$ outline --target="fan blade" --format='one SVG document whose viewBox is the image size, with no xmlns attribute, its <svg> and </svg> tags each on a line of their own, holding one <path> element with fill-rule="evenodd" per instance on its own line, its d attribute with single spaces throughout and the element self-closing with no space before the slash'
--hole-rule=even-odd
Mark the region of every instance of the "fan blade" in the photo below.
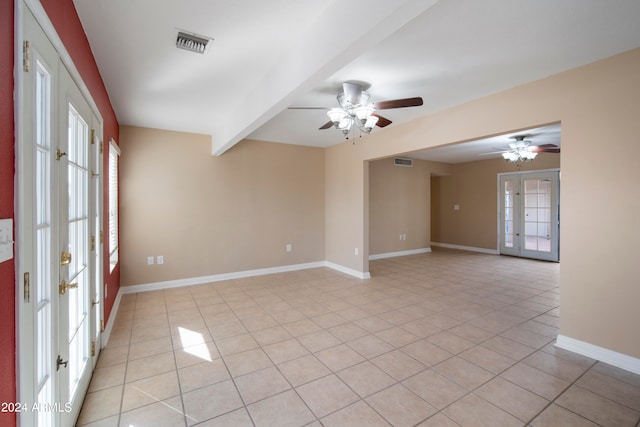
<svg viewBox="0 0 640 427">
<path fill-rule="evenodd" d="M 542 144 L 544 145 L 533 146 L 531 147 L 531 151 L 537 153 L 545 152 L 546 153 L 560 153 L 560 148 L 553 144 Z"/>
<path fill-rule="evenodd" d="M 392 121 L 386 118 L 374 113 L 375 114 L 371 114 L 379 119 L 378 120 L 376 124 L 377 126 L 382 128 L 387 126 L 391 124 L 393 122 Z"/>
<path fill-rule="evenodd" d="M 482 153 L 478 154 L 479 156 L 492 155 L 504 153 L 509 152 L 509 150 L 501 150 L 503 151 L 498 151 Z"/>
<path fill-rule="evenodd" d="M 301 110 L 328 110 L 331 108 L 325 107 L 289 107 L 286 109 Z"/>
<path fill-rule="evenodd" d="M 333 127 L 333 122 L 329 121 L 319 128 L 319 130 L 329 129 L 329 128 Z"/>
<path fill-rule="evenodd" d="M 423 105 L 423 101 L 421 97 L 416 97 L 412 98 L 400 99 L 395 100 L 383 101 L 375 103 L 374 106 L 377 110 L 391 109 L 398 108 L 410 107 L 419 106 Z"/>
</svg>

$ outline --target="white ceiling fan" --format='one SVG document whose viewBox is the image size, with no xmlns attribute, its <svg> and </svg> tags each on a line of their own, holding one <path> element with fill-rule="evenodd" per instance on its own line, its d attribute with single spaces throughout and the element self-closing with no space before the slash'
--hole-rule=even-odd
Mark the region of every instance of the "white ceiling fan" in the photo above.
<svg viewBox="0 0 640 427">
<path fill-rule="evenodd" d="M 377 110 L 381 110 L 419 106 L 423 105 L 423 101 L 421 97 L 417 97 L 376 102 L 372 102 L 370 93 L 362 88 L 361 84 L 353 82 L 345 82 L 342 84 L 343 90 L 337 96 L 339 107 L 334 108 L 322 107 L 290 107 L 290 109 L 326 109 L 330 120 L 318 129 L 321 130 L 328 129 L 332 127 L 340 130 L 347 138 L 352 129 L 358 128 L 361 132 L 366 134 L 370 133 L 374 126 L 385 127 L 392 123 L 392 121 L 376 113 Z"/>
<path fill-rule="evenodd" d="M 552 144 L 532 145 L 532 141 L 525 139 L 533 137 L 535 135 L 515 135 L 510 137 L 516 141 L 509 143 L 508 149 L 483 154 L 481 155 L 486 155 L 500 153 L 507 162 L 515 163 L 520 161 L 525 162 L 531 161 L 536 157 L 538 153 L 560 153 L 560 148 L 556 145 Z"/>
</svg>

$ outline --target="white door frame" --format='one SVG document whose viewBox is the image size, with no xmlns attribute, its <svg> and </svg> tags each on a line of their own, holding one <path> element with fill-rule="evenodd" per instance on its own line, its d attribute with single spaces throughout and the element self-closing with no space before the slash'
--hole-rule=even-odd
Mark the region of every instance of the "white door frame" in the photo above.
<svg viewBox="0 0 640 427">
<path fill-rule="evenodd" d="M 91 158 L 92 176 L 90 184 L 94 190 L 91 194 L 90 199 L 92 218 L 93 240 L 92 269 L 94 276 L 91 288 L 91 310 L 95 313 L 91 318 L 92 335 L 95 340 L 94 345 L 95 350 L 92 359 L 92 369 L 95 369 L 103 341 L 102 332 L 104 323 L 103 282 L 103 240 L 102 236 L 103 224 L 103 196 L 104 192 L 103 181 L 103 143 L 102 139 L 103 131 L 103 124 L 101 119 L 93 113 L 91 121 L 94 131 L 90 153 Z"/>
</svg>

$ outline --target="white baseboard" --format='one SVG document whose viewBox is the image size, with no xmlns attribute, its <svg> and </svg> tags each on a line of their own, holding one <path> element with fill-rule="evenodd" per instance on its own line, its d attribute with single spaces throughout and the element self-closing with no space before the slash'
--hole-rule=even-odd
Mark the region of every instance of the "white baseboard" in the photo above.
<svg viewBox="0 0 640 427">
<path fill-rule="evenodd" d="M 562 335 L 558 335 L 555 345 L 560 348 L 580 354 L 628 371 L 636 374 L 640 374 L 640 359 L 636 358 L 605 348 Z"/>
<path fill-rule="evenodd" d="M 109 318 L 105 325 L 105 329 L 102 333 L 101 345 L 103 349 L 107 344 L 110 337 L 111 332 L 117 316 L 122 295 L 122 287 L 120 287 L 111 310 Z"/>
<path fill-rule="evenodd" d="M 125 294 L 174 288 L 221 281 L 242 278 L 307 269 L 323 267 L 327 267 L 355 277 L 361 279 L 368 279 L 371 277 L 369 272 L 362 272 L 355 270 L 327 261 L 321 261 L 308 263 L 258 269 L 212 275 L 144 284 L 125 286 L 121 286 L 119 293 Z"/>
<path fill-rule="evenodd" d="M 495 255 L 499 255 L 500 254 L 499 250 L 495 249 L 490 249 L 474 247 L 459 245 L 449 244 L 445 243 L 431 242 L 432 246 L 454 249 L 483 253 Z"/>
<path fill-rule="evenodd" d="M 368 260 L 375 260 L 395 257 L 411 255 L 418 254 L 427 253 L 431 252 L 431 248 L 429 247 L 427 248 L 422 248 L 418 249 L 401 251 L 393 252 L 378 254 L 370 255 Z"/>
<path fill-rule="evenodd" d="M 325 266 L 332 269 L 352 276 L 361 279 L 370 279 L 371 277 L 369 272 L 362 272 L 337 264 L 325 260 L 324 265 Z"/>
<path fill-rule="evenodd" d="M 249 270 L 205 276 L 181 279 L 159 282 L 135 285 L 125 286 L 120 287 L 121 291 L 125 294 L 174 288 L 178 287 L 195 285 L 234 279 L 251 277 L 270 274 L 322 267 L 328 266 L 325 261 L 316 262 L 283 266 Z"/>
<path fill-rule="evenodd" d="M 363 272 L 356 270 L 328 261 L 319 261 L 315 262 L 242 271 L 189 278 L 142 284 L 125 286 L 121 286 L 117 298 L 122 294 L 126 294 L 174 288 L 178 287 L 195 285 L 221 281 L 242 278 L 285 272 L 322 267 L 326 267 L 349 275 L 361 279 L 371 279 L 370 272 Z M 420 249 L 373 255 L 369 257 L 370 260 L 432 252 L 430 248 L 422 248 Z"/>
</svg>

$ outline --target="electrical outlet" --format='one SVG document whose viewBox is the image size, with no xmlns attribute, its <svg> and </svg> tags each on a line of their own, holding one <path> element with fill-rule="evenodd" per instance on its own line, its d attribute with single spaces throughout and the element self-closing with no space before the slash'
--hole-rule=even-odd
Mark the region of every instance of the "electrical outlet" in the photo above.
<svg viewBox="0 0 640 427">
<path fill-rule="evenodd" d="M 0 222 L 0 262 L 4 262 L 13 258 L 13 219 L 2 219 Z"/>
<path fill-rule="evenodd" d="M 157 264 L 164 264 L 164 257 L 162 256 L 157 256 Z"/>
<path fill-rule="evenodd" d="M 293 244 L 289 243 L 286 246 L 286 251 L 288 252 L 292 252 L 292 245 Z"/>
<path fill-rule="evenodd" d="M 359 253 L 359 249 L 356 247 L 354 250 L 354 255 L 358 255 Z"/>
<path fill-rule="evenodd" d="M 153 265 L 154 263 L 154 257 L 152 256 L 148 256 L 147 259 L 147 265 Z"/>
</svg>

